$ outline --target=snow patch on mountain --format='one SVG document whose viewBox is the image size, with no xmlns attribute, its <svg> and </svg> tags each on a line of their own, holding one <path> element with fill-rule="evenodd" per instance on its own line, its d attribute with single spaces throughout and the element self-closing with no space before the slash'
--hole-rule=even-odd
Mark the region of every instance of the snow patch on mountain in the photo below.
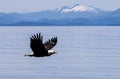
<svg viewBox="0 0 120 79">
<path fill-rule="evenodd" d="M 72 12 L 97 12 L 95 13 L 99 12 L 94 8 L 89 6 L 81 5 L 76 5 L 72 7 L 64 7 L 60 9 L 60 8 L 56 11 L 60 11 L 65 13 Z"/>
</svg>

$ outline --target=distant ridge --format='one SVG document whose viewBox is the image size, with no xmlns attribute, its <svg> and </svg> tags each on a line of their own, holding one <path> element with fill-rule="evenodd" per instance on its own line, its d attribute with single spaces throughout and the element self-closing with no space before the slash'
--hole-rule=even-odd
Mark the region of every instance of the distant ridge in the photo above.
<svg viewBox="0 0 120 79">
<path fill-rule="evenodd" d="M 50 10 L 37 12 L 25 13 L 21 14 L 23 13 L 0 13 L 0 26 L 120 26 L 120 9 L 118 8 L 117 10 L 111 11 L 107 11 L 97 8 L 90 6 L 88 6 L 76 4 L 77 5 L 71 6 L 73 7 L 66 6 L 59 8 L 58 8 L 54 10 Z"/>
</svg>

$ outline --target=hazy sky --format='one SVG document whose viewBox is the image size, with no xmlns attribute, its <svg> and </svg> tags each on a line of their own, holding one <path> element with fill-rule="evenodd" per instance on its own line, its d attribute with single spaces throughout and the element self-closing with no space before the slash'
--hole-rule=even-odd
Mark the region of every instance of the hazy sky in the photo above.
<svg viewBox="0 0 120 79">
<path fill-rule="evenodd" d="M 52 10 L 50 9 L 54 9 L 64 6 L 69 6 L 77 4 L 86 5 L 92 6 L 106 10 L 114 10 L 118 8 L 120 8 L 120 0 L 0 0 L 0 12 L 8 12 L 6 13 L 15 12 L 28 12 L 39 11 L 48 9 Z"/>
</svg>

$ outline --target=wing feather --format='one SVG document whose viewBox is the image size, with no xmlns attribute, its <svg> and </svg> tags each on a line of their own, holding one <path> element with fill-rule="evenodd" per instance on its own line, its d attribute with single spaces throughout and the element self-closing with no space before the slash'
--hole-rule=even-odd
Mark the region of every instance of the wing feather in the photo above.
<svg viewBox="0 0 120 79">
<path fill-rule="evenodd" d="M 57 37 L 55 37 L 50 39 L 44 43 L 45 49 L 48 50 L 52 49 L 57 43 Z"/>
<path fill-rule="evenodd" d="M 41 55 L 39 56 L 45 55 L 49 54 L 48 53 L 45 48 L 43 42 L 43 36 L 41 36 L 41 33 L 37 33 L 37 34 L 32 35 L 30 38 L 31 41 L 30 46 L 32 50 L 35 55 Z"/>
</svg>

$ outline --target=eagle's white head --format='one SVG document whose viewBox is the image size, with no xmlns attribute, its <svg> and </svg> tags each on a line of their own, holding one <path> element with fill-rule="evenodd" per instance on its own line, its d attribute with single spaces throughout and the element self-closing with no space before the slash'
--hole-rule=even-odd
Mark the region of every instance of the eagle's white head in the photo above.
<svg viewBox="0 0 120 79">
<path fill-rule="evenodd" d="M 48 50 L 48 53 L 51 54 L 57 54 L 57 51 L 53 50 Z"/>
</svg>

